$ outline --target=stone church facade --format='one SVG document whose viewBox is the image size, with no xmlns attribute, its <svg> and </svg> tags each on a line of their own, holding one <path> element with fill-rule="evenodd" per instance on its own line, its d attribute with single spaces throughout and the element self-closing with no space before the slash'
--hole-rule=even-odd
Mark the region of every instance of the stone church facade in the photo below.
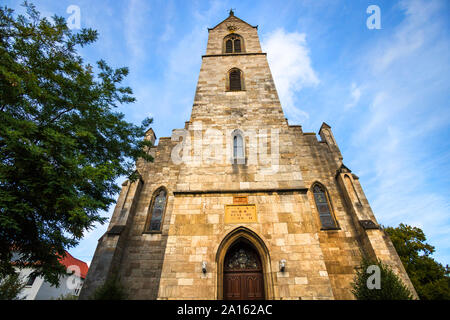
<svg viewBox="0 0 450 320">
<path fill-rule="evenodd" d="M 229 17 L 209 30 L 208 45 L 202 63 L 190 120 L 185 124 L 185 128 L 173 130 L 172 137 L 163 137 L 148 151 L 154 156 L 154 162 L 137 161 L 136 167 L 142 178 L 124 183 L 107 231 L 99 240 L 80 298 L 87 298 L 109 277 L 117 274 L 131 299 L 355 299 L 350 290 L 355 271 L 363 256 L 377 258 L 393 267 L 414 294 L 414 289 L 388 236 L 380 229 L 358 179 L 343 163 L 343 159 L 330 127 L 325 123 L 321 126 L 318 139 L 315 133 L 303 132 L 301 125 L 290 125 L 284 115 L 266 57 L 260 46 L 257 28 L 236 17 L 231 10 Z M 150 128 L 145 138 L 155 142 L 156 136 Z"/>
</svg>

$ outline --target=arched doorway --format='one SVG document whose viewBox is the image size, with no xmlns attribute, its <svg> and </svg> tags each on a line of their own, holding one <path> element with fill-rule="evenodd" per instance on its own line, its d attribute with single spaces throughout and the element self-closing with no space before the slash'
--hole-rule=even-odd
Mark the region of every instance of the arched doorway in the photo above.
<svg viewBox="0 0 450 320">
<path fill-rule="evenodd" d="M 263 270 L 260 257 L 256 249 L 249 241 L 244 238 L 238 238 L 229 248 L 225 256 L 223 268 L 223 300 L 261 300 L 265 298 L 264 281 Z"/>
<path fill-rule="evenodd" d="M 274 299 L 274 291 L 270 258 L 269 252 L 263 240 L 257 233 L 246 227 L 240 226 L 225 235 L 216 250 L 217 276 L 217 289 L 216 293 L 219 300 L 226 299 L 225 294 L 224 282 L 225 274 L 225 259 L 228 254 L 232 255 L 233 249 L 236 246 L 242 245 L 247 246 L 247 250 L 255 252 L 259 260 L 262 271 L 256 273 L 262 273 L 263 279 L 263 283 L 262 287 L 263 293 L 263 299 Z M 228 269 L 227 271 L 233 271 Z"/>
</svg>

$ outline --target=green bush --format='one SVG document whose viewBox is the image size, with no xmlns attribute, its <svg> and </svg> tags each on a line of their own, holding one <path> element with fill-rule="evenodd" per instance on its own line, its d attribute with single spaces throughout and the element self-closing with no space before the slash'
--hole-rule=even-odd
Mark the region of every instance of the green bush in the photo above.
<svg viewBox="0 0 450 320">
<path fill-rule="evenodd" d="M 78 300 L 78 296 L 73 294 L 68 293 L 70 294 L 68 294 L 59 296 L 59 297 L 55 299 L 58 300 Z"/>
<path fill-rule="evenodd" d="M 352 284 L 352 292 L 358 300 L 412 300 L 413 296 L 409 290 L 398 276 L 394 273 L 390 267 L 379 260 L 375 261 L 363 258 L 360 265 L 356 270 L 355 280 Z M 371 266 L 378 266 L 379 270 L 379 288 L 370 288 L 369 285 L 375 283 L 374 276 L 375 278 L 375 272 L 367 269 Z"/>
<path fill-rule="evenodd" d="M 127 295 L 123 286 L 120 281 L 119 277 L 117 275 L 113 275 L 106 280 L 104 284 L 97 288 L 93 295 L 90 299 L 97 300 L 123 300 L 127 299 Z"/>
</svg>

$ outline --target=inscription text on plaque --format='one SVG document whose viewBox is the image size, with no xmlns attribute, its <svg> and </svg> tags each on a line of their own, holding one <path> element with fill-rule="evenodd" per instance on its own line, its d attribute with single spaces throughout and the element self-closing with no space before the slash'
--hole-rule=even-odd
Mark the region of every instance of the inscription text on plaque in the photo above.
<svg viewBox="0 0 450 320">
<path fill-rule="evenodd" d="M 225 223 L 248 223 L 257 222 L 256 205 L 249 204 L 245 205 L 225 205 Z"/>
</svg>

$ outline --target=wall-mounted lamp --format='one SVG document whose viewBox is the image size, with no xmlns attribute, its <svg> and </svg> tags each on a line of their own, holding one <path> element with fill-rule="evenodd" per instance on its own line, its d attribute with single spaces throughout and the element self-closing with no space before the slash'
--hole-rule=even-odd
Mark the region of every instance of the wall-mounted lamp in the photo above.
<svg viewBox="0 0 450 320">
<path fill-rule="evenodd" d="M 207 271 L 206 266 L 207 268 L 207 262 L 203 261 L 202 264 L 202 271 L 205 275 Z"/>
<path fill-rule="evenodd" d="M 283 272 L 285 271 L 286 261 L 287 260 L 282 259 L 284 260 L 280 260 L 279 267 L 280 265 L 280 271 Z"/>
</svg>

